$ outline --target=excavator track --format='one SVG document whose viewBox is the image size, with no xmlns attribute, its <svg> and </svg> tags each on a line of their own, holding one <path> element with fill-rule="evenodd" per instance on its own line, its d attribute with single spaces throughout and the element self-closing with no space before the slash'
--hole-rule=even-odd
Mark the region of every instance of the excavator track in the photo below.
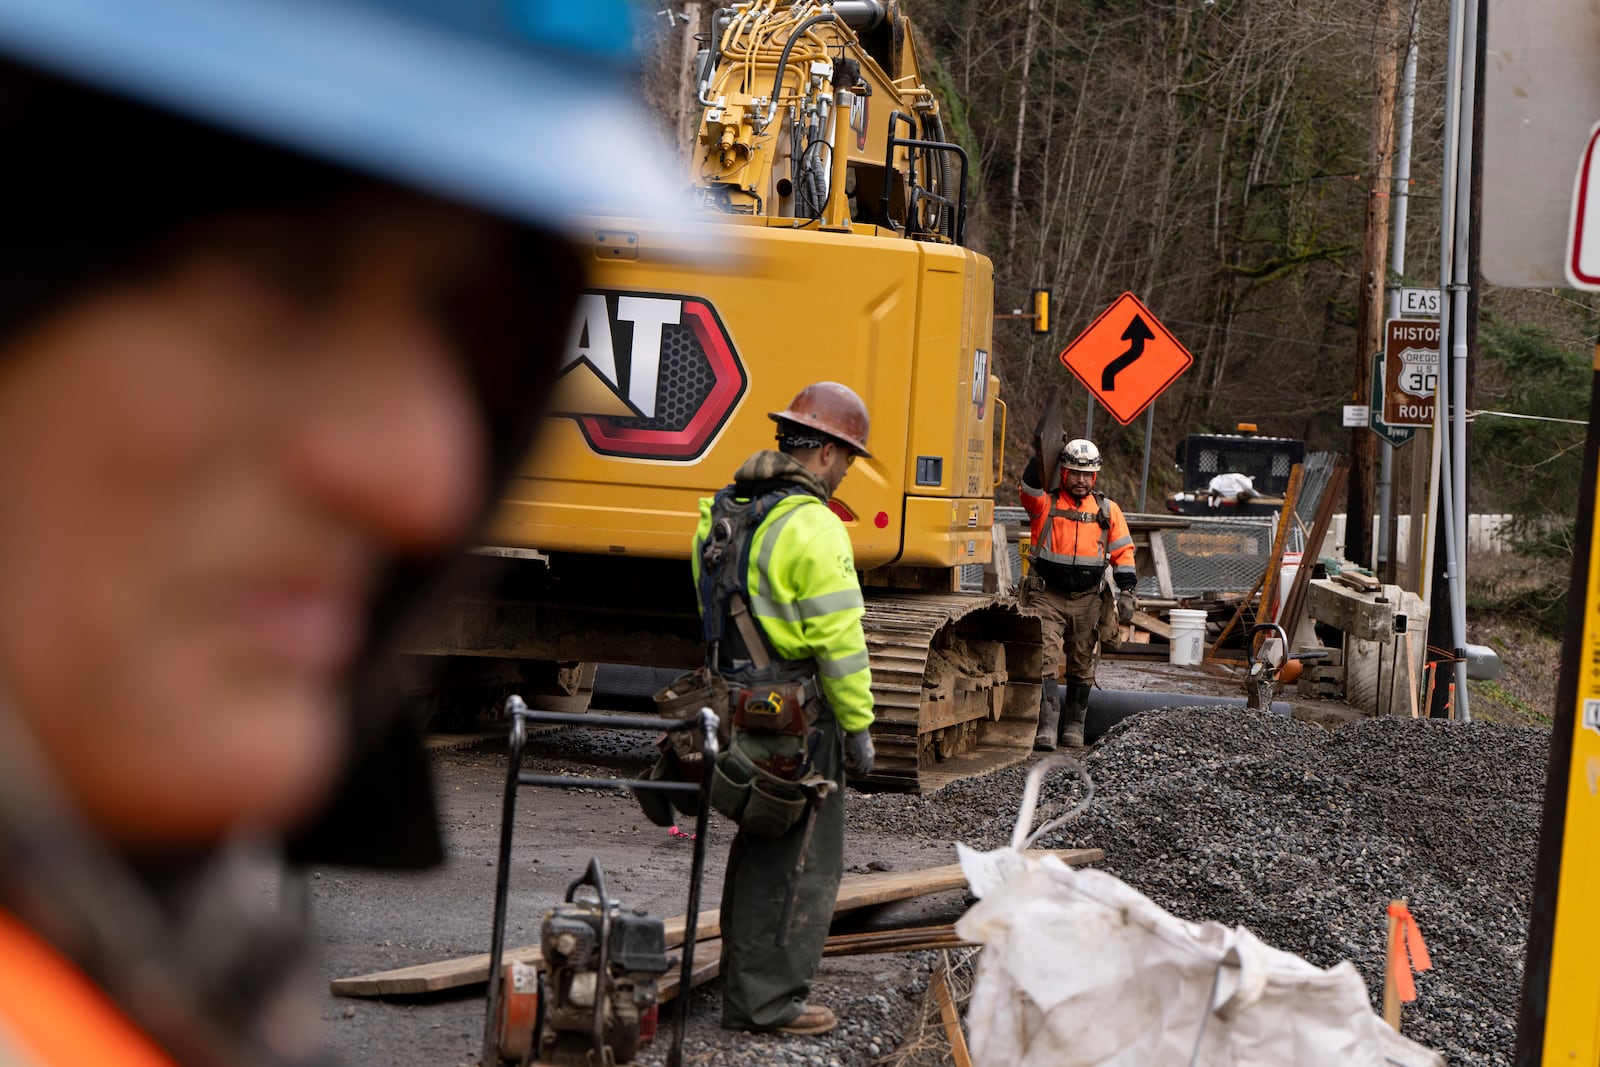
<svg viewBox="0 0 1600 1067">
<path fill-rule="evenodd" d="M 876 720 L 871 729 L 877 756 L 873 774 L 851 781 L 857 788 L 930 793 L 953 780 L 980 775 L 1024 760 L 1031 754 L 1039 714 L 1042 647 L 1040 623 L 1010 599 L 984 594 L 867 592 L 864 624 L 873 678 Z"/>
</svg>

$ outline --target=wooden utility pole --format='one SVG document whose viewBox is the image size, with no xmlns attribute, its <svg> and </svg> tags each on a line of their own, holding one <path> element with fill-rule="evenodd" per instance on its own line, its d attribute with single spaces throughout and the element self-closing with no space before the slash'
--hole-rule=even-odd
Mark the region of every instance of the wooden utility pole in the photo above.
<svg viewBox="0 0 1600 1067">
<path fill-rule="evenodd" d="M 1387 247 L 1391 211 L 1390 188 L 1395 129 L 1394 118 L 1398 72 L 1398 31 L 1401 13 L 1400 0 L 1381 0 L 1375 37 L 1378 50 L 1368 173 L 1368 190 L 1358 311 L 1358 338 L 1353 380 L 1353 402 L 1359 405 L 1382 401 L 1370 396 L 1371 357 L 1383 348 L 1387 266 Z M 1345 557 L 1362 565 L 1373 562 L 1371 534 L 1378 437 L 1365 426 L 1352 428 L 1350 481 L 1348 488 Z"/>
</svg>

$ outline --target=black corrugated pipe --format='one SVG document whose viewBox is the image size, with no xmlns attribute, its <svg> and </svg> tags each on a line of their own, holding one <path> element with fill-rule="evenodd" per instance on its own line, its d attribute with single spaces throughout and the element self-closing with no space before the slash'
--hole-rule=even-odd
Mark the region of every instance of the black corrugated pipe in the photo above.
<svg viewBox="0 0 1600 1067">
<path fill-rule="evenodd" d="M 1115 724 L 1132 715 L 1149 710 L 1174 707 L 1221 706 L 1244 708 L 1247 700 L 1242 697 L 1221 697 L 1169 692 L 1117 690 L 1105 690 L 1096 688 L 1091 691 L 1085 723 L 1085 743 L 1094 743 Z M 1288 718 L 1291 713 L 1290 705 L 1283 701 L 1273 701 L 1272 713 Z"/>
</svg>

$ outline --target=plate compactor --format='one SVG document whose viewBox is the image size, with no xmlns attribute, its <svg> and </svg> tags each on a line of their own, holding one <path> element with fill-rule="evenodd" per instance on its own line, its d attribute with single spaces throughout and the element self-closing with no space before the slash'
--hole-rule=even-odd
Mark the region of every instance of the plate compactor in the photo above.
<svg viewBox="0 0 1600 1067">
<path fill-rule="evenodd" d="M 591 859 L 587 873 L 569 888 L 566 901 L 545 912 L 540 939 L 543 969 L 519 961 L 510 965 L 501 1014 L 500 1059 L 565 1067 L 604 1067 L 632 1062 L 642 1042 L 654 1036 L 659 994 L 658 980 L 669 968 L 662 920 L 641 910 L 628 910 L 608 899 L 598 862 Z M 586 885 L 595 889 L 595 899 L 576 900 L 577 889 Z"/>
<path fill-rule="evenodd" d="M 503 804 L 482 1067 L 499 1067 L 506 1063 L 552 1067 L 617 1067 L 633 1061 L 642 1043 L 654 1037 L 663 977 L 676 961 L 681 968 L 666 1067 L 680 1067 L 695 944 L 695 922 L 687 923 L 678 961 L 667 958 L 664 922 L 642 910 L 629 910 L 609 898 L 598 859 L 591 858 L 585 874 L 568 886 L 564 900 L 546 912 L 541 923 L 539 959 L 506 959 L 505 938 L 515 806 L 519 787 L 594 788 L 681 793 L 696 815 L 686 915 L 698 916 L 707 834 L 709 775 L 717 750 L 717 717 L 707 708 L 685 719 L 571 714 L 529 710 L 519 697 L 511 696 L 505 708 L 511 721 L 510 754 Z M 520 768 L 529 725 L 697 733 L 703 754 L 701 782 L 652 781 L 527 774 Z M 592 889 L 579 900 L 579 889 Z"/>
</svg>

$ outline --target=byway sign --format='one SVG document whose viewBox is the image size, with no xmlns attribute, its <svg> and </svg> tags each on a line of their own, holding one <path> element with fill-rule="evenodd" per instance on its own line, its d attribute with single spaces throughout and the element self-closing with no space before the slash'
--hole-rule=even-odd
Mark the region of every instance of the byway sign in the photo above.
<svg viewBox="0 0 1600 1067">
<path fill-rule="evenodd" d="M 1384 371 L 1385 355 L 1380 353 L 1373 356 L 1370 396 L 1379 402 L 1370 405 L 1368 427 L 1391 445 L 1397 447 L 1410 441 L 1415 434 L 1415 429 L 1410 426 L 1394 426 L 1385 422 L 1382 416 L 1384 404 L 1382 399 L 1386 397 Z"/>
</svg>

